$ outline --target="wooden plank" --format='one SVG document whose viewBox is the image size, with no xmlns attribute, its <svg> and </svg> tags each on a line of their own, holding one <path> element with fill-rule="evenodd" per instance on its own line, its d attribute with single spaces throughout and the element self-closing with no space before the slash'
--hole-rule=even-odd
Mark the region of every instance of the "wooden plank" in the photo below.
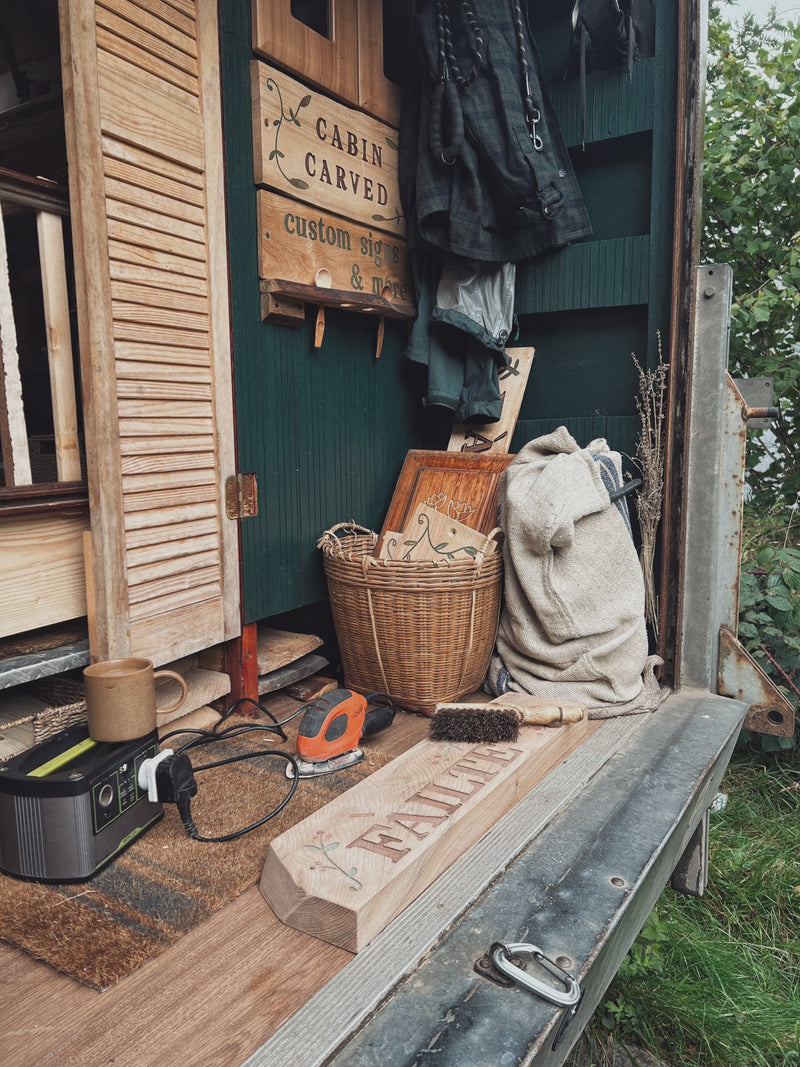
<svg viewBox="0 0 800 1067">
<path fill-rule="evenodd" d="M 58 481 L 79 481 L 83 478 L 78 437 L 78 426 L 67 280 L 62 221 L 59 216 L 44 212 L 37 212 L 37 228 L 45 323 L 47 336 L 48 359 Z"/>
<path fill-rule="evenodd" d="M 197 52 L 194 21 L 184 20 L 183 30 L 169 24 L 163 19 L 147 13 L 140 5 L 124 0 L 97 0 L 97 25 L 108 30 L 121 39 L 118 44 L 119 54 L 127 58 L 132 45 L 144 50 L 151 55 L 163 59 L 172 66 L 189 71 L 196 70 Z M 162 12 L 170 10 L 162 4 L 160 8 Z"/>
<path fill-rule="evenodd" d="M 139 492 L 126 495 L 125 506 L 126 515 L 137 512 L 154 512 L 161 509 L 167 510 L 172 508 L 189 506 L 207 501 L 212 502 L 216 499 L 216 486 L 205 481 L 198 486 L 186 486 L 143 492 Z"/>
<path fill-rule="evenodd" d="M 216 530 L 203 536 L 190 537 L 186 536 L 170 541 L 165 541 L 129 549 L 126 554 L 127 566 L 135 571 L 136 568 L 158 561 L 176 558 L 185 558 L 201 552 L 218 551 L 219 539 Z"/>
<path fill-rule="evenodd" d="M 127 543 L 131 531 L 137 531 L 146 536 L 154 536 L 156 531 L 160 532 L 163 528 L 194 521 L 213 518 L 216 522 L 219 513 L 217 508 L 213 506 L 211 500 L 200 504 L 160 508 L 156 511 L 142 512 L 131 511 L 125 513 L 124 520 L 125 537 Z"/>
<path fill-rule="evenodd" d="M 142 474 L 148 472 L 156 473 L 197 469 L 209 469 L 215 467 L 215 458 L 212 451 L 204 452 L 199 451 L 195 453 L 190 453 L 166 455 L 159 453 L 141 457 L 135 456 L 123 457 L 121 465 L 121 474 L 126 475 Z"/>
<path fill-rule="evenodd" d="M 137 499 L 148 493 L 181 488 L 214 485 L 216 484 L 216 470 L 213 464 L 209 467 L 200 467 L 193 469 L 187 469 L 177 468 L 173 470 L 157 473 L 137 474 L 123 476 L 123 486 L 126 493 Z"/>
<path fill-rule="evenodd" d="M 112 298 L 122 306 L 141 304 L 146 306 L 187 311 L 208 316 L 208 293 L 192 294 L 173 290 L 171 286 L 162 285 L 160 277 L 150 274 L 149 284 L 133 283 L 118 281 L 112 282 Z"/>
<path fill-rule="evenodd" d="M 158 75 L 161 79 L 164 86 L 171 88 L 181 101 L 197 96 L 197 80 L 195 71 L 181 69 L 177 66 L 142 49 L 129 45 L 126 51 L 126 58 L 135 68 L 147 70 Z M 97 42 L 103 52 L 109 56 L 113 56 L 119 51 L 119 42 L 116 35 L 100 26 L 97 30 Z"/>
<path fill-rule="evenodd" d="M 138 437 L 134 435 L 130 435 L 121 441 L 121 452 L 124 457 L 149 456 L 168 454 L 174 454 L 180 456 L 186 453 L 213 451 L 215 439 L 209 431 L 207 434 L 191 435 L 176 434 L 172 435 L 164 434 L 157 441 L 150 437 Z"/>
<path fill-rule="evenodd" d="M 205 174 L 185 165 L 182 161 L 161 157 L 149 150 L 146 145 L 137 145 L 121 141 L 107 134 L 101 134 L 101 141 L 104 157 L 106 161 L 106 173 L 115 175 L 116 169 L 111 160 L 130 164 L 134 170 L 140 172 L 139 184 L 166 181 L 175 184 L 186 191 L 193 203 L 195 197 L 190 191 L 204 195 L 205 185 Z"/>
<path fill-rule="evenodd" d="M 163 388 L 160 382 L 191 383 L 210 392 L 208 364 L 196 363 L 190 366 L 169 363 L 149 362 L 141 362 L 117 359 L 116 366 L 120 391 L 126 388 L 133 382 L 150 385 L 154 388 Z"/>
<path fill-rule="evenodd" d="M 157 419 L 129 418 L 120 417 L 119 432 L 122 437 L 154 436 L 160 439 L 163 449 L 165 439 L 173 435 L 188 435 L 195 434 L 200 438 L 204 435 L 212 435 L 214 428 L 212 419 L 197 419 L 181 418 L 169 419 L 163 416 Z M 193 446 L 195 450 L 203 446 L 197 440 Z"/>
<path fill-rule="evenodd" d="M 113 240 L 137 246 L 144 250 L 151 250 L 156 253 L 165 252 L 170 255 L 194 262 L 205 263 L 204 249 L 197 241 L 181 239 L 174 235 L 167 235 L 157 230 L 112 218 L 108 218 L 108 235 Z M 205 266 L 201 273 L 205 276 Z"/>
<path fill-rule="evenodd" d="M 322 644 L 322 639 L 316 635 L 291 632 L 259 625 L 257 640 L 257 653 L 258 675 L 264 675 L 288 664 L 311 652 Z"/>
<path fill-rule="evenodd" d="M 409 274 L 407 242 L 398 238 L 388 238 L 370 227 L 347 222 L 317 209 L 313 211 L 282 195 L 259 189 L 257 202 L 259 237 L 259 276 L 266 279 L 279 278 L 314 285 L 320 269 L 329 272 L 328 283 L 333 290 L 349 291 L 362 295 L 380 297 L 387 286 L 391 292 L 386 298 L 393 302 L 414 306 L 414 293 Z"/>
<path fill-rule="evenodd" d="M 286 686 L 283 691 L 290 698 L 304 704 L 320 696 L 337 689 L 339 684 L 337 680 L 320 674 L 314 674 L 305 679 Z"/>
<path fill-rule="evenodd" d="M 491 541 L 487 546 L 485 535 L 423 504 L 415 508 L 410 519 L 396 541 L 386 537 L 381 540 L 378 558 L 391 558 L 397 560 L 473 559 L 482 547 L 488 555 L 496 549 L 497 541 Z"/>
<path fill-rule="evenodd" d="M 160 342 L 167 346 L 173 345 L 177 347 L 194 347 L 208 354 L 209 343 L 207 334 L 201 331 L 186 330 L 179 328 L 171 328 L 151 323 L 144 323 L 122 321 L 114 323 L 114 340 L 140 342 Z"/>
<path fill-rule="evenodd" d="M 6 516 L 0 517 L 0 585 L 4 594 L 0 601 L 0 637 L 86 615 L 86 594 L 84 581 L 83 532 L 89 528 L 86 513 L 61 517 L 50 515 Z"/>
<path fill-rule="evenodd" d="M 113 368 L 114 348 L 108 273 L 107 221 L 105 213 L 102 163 L 101 120 L 98 93 L 97 48 L 90 28 L 94 26 L 93 0 L 77 0 L 59 7 L 62 60 L 62 74 L 81 361 L 81 373 L 84 395 L 92 400 L 84 405 L 88 476 L 92 513 L 92 542 L 96 597 L 97 644 L 93 649 L 100 659 L 129 654 L 129 631 L 123 545 L 122 494 L 117 473 L 119 464 L 119 439 L 115 430 L 116 382 Z"/>
<path fill-rule="evenodd" d="M 187 540 L 205 535 L 217 535 L 218 527 L 216 516 L 168 525 L 161 525 L 156 528 L 152 527 L 146 527 L 127 531 L 125 541 L 128 552 L 134 549 L 156 546 L 164 548 L 169 542 Z"/>
<path fill-rule="evenodd" d="M 282 922 L 353 952 L 360 950 L 474 843 L 553 767 L 587 731 L 583 723 L 558 728 L 526 727 L 513 745 L 477 745 L 424 741 L 306 819 L 271 841 L 260 885 L 261 892 Z"/>
<path fill-rule="evenodd" d="M 284 73 L 257 60 L 251 64 L 255 182 L 347 219 L 400 236 L 405 234 L 397 177 L 398 136 L 393 128 L 308 89 Z"/>
<path fill-rule="evenodd" d="M 242 634 L 242 613 L 240 595 L 240 549 L 238 524 L 225 519 L 224 487 L 227 479 L 237 472 L 232 366 L 230 293 L 229 289 L 228 230 L 222 108 L 220 86 L 220 34 L 218 5 L 211 0 L 198 0 L 198 41 L 201 58 L 200 76 L 207 198 L 207 256 L 206 271 L 210 280 L 211 364 L 215 406 L 216 447 L 218 470 L 218 505 L 221 518 L 223 602 L 223 632 L 218 639 L 228 640 Z"/>
<path fill-rule="evenodd" d="M 187 647 L 187 634 L 191 633 L 194 645 L 200 649 L 214 644 L 222 626 L 221 600 L 218 586 L 197 588 L 193 599 L 175 596 L 169 596 L 160 600 L 139 605 L 131 613 L 132 630 L 131 637 L 131 654 L 151 659 L 157 665 L 162 665 L 177 658 L 185 652 Z"/>
<path fill-rule="evenodd" d="M 145 17 L 151 32 L 158 33 L 160 23 L 167 31 L 171 26 L 180 31 L 183 37 L 189 36 L 193 44 L 196 30 L 194 14 L 190 7 L 185 7 L 183 11 L 179 10 L 176 5 L 167 3 L 162 0 L 136 0 L 132 3 L 127 0 L 99 0 L 98 6 L 103 6 L 129 20 L 140 22 Z"/>
<path fill-rule="evenodd" d="M 122 181 L 110 176 L 106 173 L 105 189 L 110 200 L 146 208 L 159 212 L 168 217 L 186 221 L 203 226 L 205 216 L 203 203 L 189 202 L 186 198 L 163 194 L 154 190 L 150 182 L 136 184 L 129 180 Z M 197 190 L 193 190 L 196 200 L 201 198 Z"/>
<path fill-rule="evenodd" d="M 127 399 L 162 400 L 171 395 L 178 401 L 210 401 L 212 397 L 210 382 L 182 382 L 178 379 L 171 387 L 166 379 L 158 380 L 143 380 L 138 376 L 120 376 L 119 381 L 119 397 Z M 150 373 L 148 368 L 144 373 Z"/>
<path fill-rule="evenodd" d="M 309 302 L 322 308 L 326 307 L 370 313 L 380 318 L 401 318 L 410 319 L 416 317 L 416 310 L 413 304 L 392 302 L 389 287 L 384 288 L 385 296 L 358 292 L 349 289 L 340 290 L 294 282 L 284 279 L 273 278 L 260 281 L 262 295 L 272 294 L 287 298 L 294 302 Z"/>
<path fill-rule="evenodd" d="M 132 623 L 141 621 L 147 623 L 154 621 L 153 631 L 145 627 L 143 631 L 149 638 L 152 632 L 162 629 L 158 616 L 173 614 L 182 607 L 190 611 L 193 606 L 201 605 L 205 601 L 211 608 L 216 620 L 220 615 L 220 585 L 217 573 L 204 575 L 208 580 L 191 582 L 191 585 L 185 582 L 163 582 L 148 589 L 137 587 L 135 603 L 132 590 L 131 594 L 130 618 Z M 186 647 L 185 635 L 173 634 L 170 639 L 174 648 L 181 649 Z M 165 662 L 167 657 L 164 651 L 160 650 L 158 654 Z M 175 652 L 171 651 L 169 658 L 174 658 Z"/>
<path fill-rule="evenodd" d="M 276 692 L 283 689 L 287 686 L 310 677 L 328 666 L 328 661 L 323 657 L 314 653 L 310 653 L 295 660 L 288 664 L 258 676 L 257 684 L 259 696 Z"/>
<path fill-rule="evenodd" d="M 402 97 L 400 86 L 387 78 L 384 72 L 384 43 L 383 6 L 368 0 L 357 0 L 358 38 L 358 102 L 363 109 L 395 127 L 399 125 Z M 408 18 L 411 19 L 411 5 L 408 5 Z"/>
<path fill-rule="evenodd" d="M 131 589 L 131 601 L 136 602 L 152 595 L 143 588 L 167 578 L 179 581 L 202 579 L 205 574 L 207 580 L 214 578 L 213 568 L 218 564 L 218 543 L 215 538 L 213 542 L 205 551 L 191 551 L 187 549 L 186 554 L 172 555 L 157 562 L 149 560 L 136 566 L 128 556 L 128 578 Z"/>
<path fill-rule="evenodd" d="M 183 365 L 206 369 L 210 366 L 210 355 L 207 351 L 196 347 L 178 346 L 155 342 L 120 341 L 116 347 L 117 361 L 139 361 L 156 364 L 162 364 L 166 367 L 174 365 L 178 374 L 182 373 L 181 369 Z M 163 370 L 154 370 L 150 373 L 163 373 Z"/>
<path fill-rule="evenodd" d="M 0 441 L 6 485 L 26 485 L 32 482 L 25 415 L 22 396 L 17 345 L 17 335 L 9 282 L 5 230 L 2 217 L 2 204 L 0 204 Z"/>
<path fill-rule="evenodd" d="M 414 508 L 423 503 L 485 534 L 489 533 L 497 524 L 497 493 L 500 476 L 513 457 L 508 454 L 477 454 L 420 450 L 411 450 L 407 454 L 381 530 L 381 536 L 388 531 L 403 530 Z"/>
<path fill-rule="evenodd" d="M 182 242 L 180 247 L 184 247 L 186 242 L 203 245 L 205 241 L 205 231 L 202 221 L 198 222 L 189 218 L 185 219 L 174 214 L 166 214 L 150 207 L 140 207 L 135 204 L 108 196 L 106 207 L 109 219 L 138 226 L 144 229 L 154 231 L 163 246 L 169 248 L 178 247 L 176 239 Z"/>
<path fill-rule="evenodd" d="M 198 271 L 198 261 L 168 254 L 154 249 L 111 241 L 109 245 L 110 256 L 110 276 L 113 281 L 151 284 L 155 282 L 176 292 L 191 293 L 208 296 L 208 285 L 204 270 Z"/>
<path fill-rule="evenodd" d="M 116 57 L 101 52 L 99 67 L 99 96 L 103 119 L 103 132 L 121 140 L 127 140 L 138 145 L 146 145 L 150 151 L 180 162 L 198 171 L 203 169 L 201 122 L 196 101 L 193 97 L 169 86 L 163 80 Z"/>
<path fill-rule="evenodd" d="M 253 50 L 268 59 L 274 60 L 300 76 L 312 81 L 330 93 L 354 104 L 358 104 L 356 0 L 339 0 L 334 4 L 326 5 L 331 22 L 329 38 L 319 33 L 294 16 L 291 0 L 255 0 L 253 7 Z"/>
<path fill-rule="evenodd" d="M 506 349 L 509 364 L 499 371 L 499 383 L 501 390 L 502 408 L 499 420 L 493 423 L 476 425 L 470 424 L 461 424 L 454 427 L 448 445 L 448 450 L 473 453 L 495 452 L 508 453 L 528 381 L 535 350 L 531 348 Z"/>
</svg>

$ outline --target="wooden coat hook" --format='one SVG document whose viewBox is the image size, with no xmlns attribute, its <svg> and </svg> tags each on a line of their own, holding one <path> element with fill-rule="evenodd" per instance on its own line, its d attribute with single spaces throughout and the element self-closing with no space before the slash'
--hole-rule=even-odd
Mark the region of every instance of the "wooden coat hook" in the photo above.
<svg viewBox="0 0 800 1067">
<path fill-rule="evenodd" d="M 317 312 L 315 327 L 314 345 L 315 349 L 321 349 L 325 328 L 325 307 L 321 303 Z M 332 278 L 330 271 L 324 267 L 317 270 L 315 277 L 315 283 L 318 287 L 327 289 L 331 288 Z"/>
</svg>

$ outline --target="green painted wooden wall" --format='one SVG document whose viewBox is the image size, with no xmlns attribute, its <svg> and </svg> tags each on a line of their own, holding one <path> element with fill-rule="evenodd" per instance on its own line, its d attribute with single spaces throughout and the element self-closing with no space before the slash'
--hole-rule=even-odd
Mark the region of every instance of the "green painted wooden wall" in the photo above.
<svg viewBox="0 0 800 1067">
<path fill-rule="evenodd" d="M 224 0 L 220 7 L 225 149 L 227 174 L 237 440 L 240 471 L 255 471 L 258 483 L 259 515 L 242 521 L 242 554 L 245 621 L 251 622 L 319 601 L 327 595 L 317 539 L 331 525 L 349 519 L 378 530 L 407 450 L 420 445 L 419 407 L 411 389 L 406 386 L 403 354 L 408 326 L 388 320 L 380 359 L 374 359 L 378 322 L 372 317 L 327 309 L 323 348 L 313 349 L 315 311 L 309 307 L 305 324 L 300 329 L 261 323 L 257 264 L 257 233 L 250 104 L 250 0 Z"/>
<path fill-rule="evenodd" d="M 220 4 L 223 88 L 239 470 L 256 472 L 259 488 L 259 515 L 242 522 L 245 619 L 251 622 L 317 602 L 327 595 L 316 538 L 330 525 L 349 518 L 378 529 L 407 449 L 415 447 L 446 447 L 448 426 L 425 419 L 402 362 L 407 326 L 388 322 L 381 359 L 374 359 L 377 322 L 351 313 L 327 311 L 323 349 L 313 350 L 313 309 L 300 329 L 263 324 L 260 318 L 250 108 L 250 0 L 227 0 Z M 586 142 L 581 146 L 578 82 L 564 82 L 571 0 L 555 0 L 550 5 L 531 4 L 532 20 L 554 106 L 570 149 L 594 229 L 592 238 L 523 266 L 518 273 L 519 344 L 533 344 L 537 354 L 511 450 L 563 423 L 583 446 L 600 435 L 625 454 L 633 453 L 637 430 L 635 411 L 636 374 L 631 353 L 652 367 L 658 355 L 658 333 L 668 341 L 672 244 L 676 42 L 675 12 L 668 0 L 657 0 L 657 57 L 636 64 L 631 79 L 623 69 L 591 75 L 588 81 Z"/>
</svg>

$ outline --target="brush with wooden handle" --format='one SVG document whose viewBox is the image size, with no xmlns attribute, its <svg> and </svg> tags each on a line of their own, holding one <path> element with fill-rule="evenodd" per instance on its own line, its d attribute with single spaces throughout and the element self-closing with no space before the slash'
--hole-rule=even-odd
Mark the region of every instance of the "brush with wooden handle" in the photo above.
<svg viewBox="0 0 800 1067">
<path fill-rule="evenodd" d="M 477 703 L 437 703 L 430 723 L 429 734 L 432 740 L 475 743 L 495 743 L 515 741 L 519 734 L 519 725 L 559 725 L 563 723 L 580 722 L 586 717 L 586 708 L 579 704 L 557 704 L 545 698 L 538 698 L 528 694 L 506 693 L 490 701 Z"/>
</svg>

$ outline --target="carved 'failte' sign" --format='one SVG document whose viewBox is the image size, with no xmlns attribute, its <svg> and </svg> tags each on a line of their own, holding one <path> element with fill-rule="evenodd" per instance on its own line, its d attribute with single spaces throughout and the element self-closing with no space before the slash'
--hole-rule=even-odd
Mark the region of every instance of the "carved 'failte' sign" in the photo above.
<svg viewBox="0 0 800 1067">
<path fill-rule="evenodd" d="M 413 291 L 409 276 L 406 242 L 375 229 L 350 222 L 267 190 L 258 190 L 259 276 L 263 278 L 283 278 L 309 285 L 314 284 L 320 270 L 328 271 L 330 287 L 335 290 L 348 291 L 365 296 L 384 297 L 394 304 L 414 308 Z"/>
<path fill-rule="evenodd" d="M 255 59 L 251 66 L 251 79 L 255 182 L 356 222 L 400 236 L 406 234 L 397 181 L 398 137 L 393 128 L 311 90 L 286 74 Z"/>
<path fill-rule="evenodd" d="M 260 885 L 261 892 L 282 922 L 353 952 L 360 950 L 480 837 L 584 738 L 591 727 L 585 722 L 552 728 L 525 726 L 514 744 L 472 744 L 423 741 L 271 842 Z"/>
</svg>

